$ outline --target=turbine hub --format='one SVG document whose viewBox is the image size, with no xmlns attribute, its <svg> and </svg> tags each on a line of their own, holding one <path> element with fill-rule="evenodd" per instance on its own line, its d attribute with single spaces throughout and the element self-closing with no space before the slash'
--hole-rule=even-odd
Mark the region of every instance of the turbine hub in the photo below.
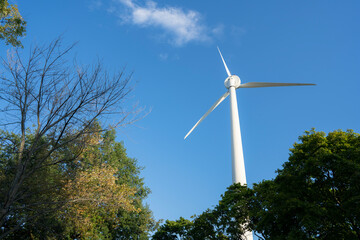
<svg viewBox="0 0 360 240">
<path fill-rule="evenodd" d="M 235 87 L 236 90 L 239 86 L 240 86 L 241 82 L 240 78 L 236 75 L 233 75 L 229 76 L 229 77 L 225 79 L 224 84 L 227 89 L 229 89 L 231 87 Z"/>
</svg>

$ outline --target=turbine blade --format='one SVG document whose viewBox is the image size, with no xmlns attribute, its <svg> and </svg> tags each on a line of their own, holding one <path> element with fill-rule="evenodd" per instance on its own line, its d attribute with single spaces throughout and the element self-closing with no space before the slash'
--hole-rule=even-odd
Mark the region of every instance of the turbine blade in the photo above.
<svg viewBox="0 0 360 240">
<path fill-rule="evenodd" d="M 237 88 L 250 88 L 267 87 L 271 87 L 288 86 L 302 86 L 315 85 L 317 84 L 303 83 L 280 83 L 262 82 L 249 82 L 247 83 L 242 84 Z"/>
<path fill-rule="evenodd" d="M 229 95 L 229 92 L 227 92 L 217 100 L 213 105 L 201 118 L 192 128 L 186 135 L 184 138 L 184 140 L 188 137 L 193 130 L 206 118 L 218 105 Z"/>
<path fill-rule="evenodd" d="M 230 75 L 231 77 L 231 74 L 227 66 L 223 57 L 219 48 L 218 46 L 217 48 L 222 59 L 224 65 L 227 73 L 229 77 Z"/>
</svg>

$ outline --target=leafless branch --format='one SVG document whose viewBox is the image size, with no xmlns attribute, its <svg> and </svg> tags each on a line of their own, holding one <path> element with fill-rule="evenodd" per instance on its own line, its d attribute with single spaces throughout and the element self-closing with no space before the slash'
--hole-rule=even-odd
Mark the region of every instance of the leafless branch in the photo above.
<svg viewBox="0 0 360 240">
<path fill-rule="evenodd" d="M 9 127 L 12 132 L 18 132 L 20 138 L 17 142 L 5 137 L 0 138 L 0 147 L 11 147 L 16 156 L 13 176 L 8 187 L 0 190 L 0 227 L 6 222 L 16 201 L 27 195 L 23 187 L 24 182 L 42 168 L 73 161 L 78 157 L 86 143 L 85 136 L 93 131 L 91 127 L 94 122 L 104 116 L 116 114 L 119 120 L 114 126 L 122 126 L 133 122 L 139 119 L 139 107 L 128 112 L 123 110 L 124 101 L 132 89 L 129 84 L 132 75 L 125 76 L 123 71 L 117 74 L 112 75 L 103 69 L 101 62 L 91 66 L 70 65 L 66 60 L 67 55 L 74 48 L 74 44 L 66 47 L 62 46 L 61 37 L 44 47 L 33 47 L 30 51 L 28 58 L 24 59 L 19 49 L 9 53 L 7 58 L 1 58 L 2 71 L 0 75 L 0 97 L 1 115 L 7 117 L 0 123 L 1 127 Z M 67 147 L 75 143 L 79 150 L 68 156 L 53 157 L 59 150 Z M 36 152 L 42 149 L 47 149 L 47 153 L 41 156 L 36 156 Z"/>
</svg>

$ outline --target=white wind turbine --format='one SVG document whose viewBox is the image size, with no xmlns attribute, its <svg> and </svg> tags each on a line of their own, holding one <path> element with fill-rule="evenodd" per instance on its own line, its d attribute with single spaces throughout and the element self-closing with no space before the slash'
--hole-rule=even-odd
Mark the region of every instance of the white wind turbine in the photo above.
<svg viewBox="0 0 360 240">
<path fill-rule="evenodd" d="M 210 113 L 230 94 L 230 104 L 231 126 L 231 132 L 232 164 L 232 179 L 233 183 L 239 183 L 242 185 L 246 185 L 246 178 L 244 161 L 242 144 L 238 111 L 236 93 L 236 89 L 241 88 L 273 87 L 282 86 L 295 86 L 314 85 L 316 84 L 294 83 L 281 83 L 259 82 L 255 82 L 241 83 L 240 78 L 236 75 L 232 75 L 229 70 L 227 66 L 219 48 L 218 50 L 222 60 L 228 76 L 225 80 L 224 84 L 228 91 L 217 100 L 214 104 L 200 119 L 185 136 L 184 139 L 186 139 L 189 135 Z M 248 240 L 252 239 L 252 232 L 246 232 L 244 237 Z"/>
</svg>

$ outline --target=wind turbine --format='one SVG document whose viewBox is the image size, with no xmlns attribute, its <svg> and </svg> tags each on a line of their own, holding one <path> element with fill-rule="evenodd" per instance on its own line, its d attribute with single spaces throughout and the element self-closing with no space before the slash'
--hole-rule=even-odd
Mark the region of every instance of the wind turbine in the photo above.
<svg viewBox="0 0 360 240">
<path fill-rule="evenodd" d="M 231 126 L 231 138 L 232 160 L 232 179 L 233 183 L 239 183 L 242 185 L 246 185 L 246 178 L 244 161 L 240 127 L 236 94 L 236 89 L 241 88 L 250 88 L 267 87 L 290 86 L 297 86 L 314 85 L 316 84 L 302 83 L 281 83 L 259 82 L 255 82 L 241 83 L 240 78 L 236 75 L 232 75 L 229 70 L 227 66 L 219 48 L 217 48 L 221 57 L 223 63 L 228 76 L 225 80 L 224 84 L 228 91 L 219 98 L 213 105 L 200 119 L 185 136 L 184 139 L 186 139 L 190 134 L 211 112 L 230 94 L 230 104 Z M 252 233 L 247 231 L 244 235 L 246 239 L 251 240 L 252 238 Z"/>
</svg>

